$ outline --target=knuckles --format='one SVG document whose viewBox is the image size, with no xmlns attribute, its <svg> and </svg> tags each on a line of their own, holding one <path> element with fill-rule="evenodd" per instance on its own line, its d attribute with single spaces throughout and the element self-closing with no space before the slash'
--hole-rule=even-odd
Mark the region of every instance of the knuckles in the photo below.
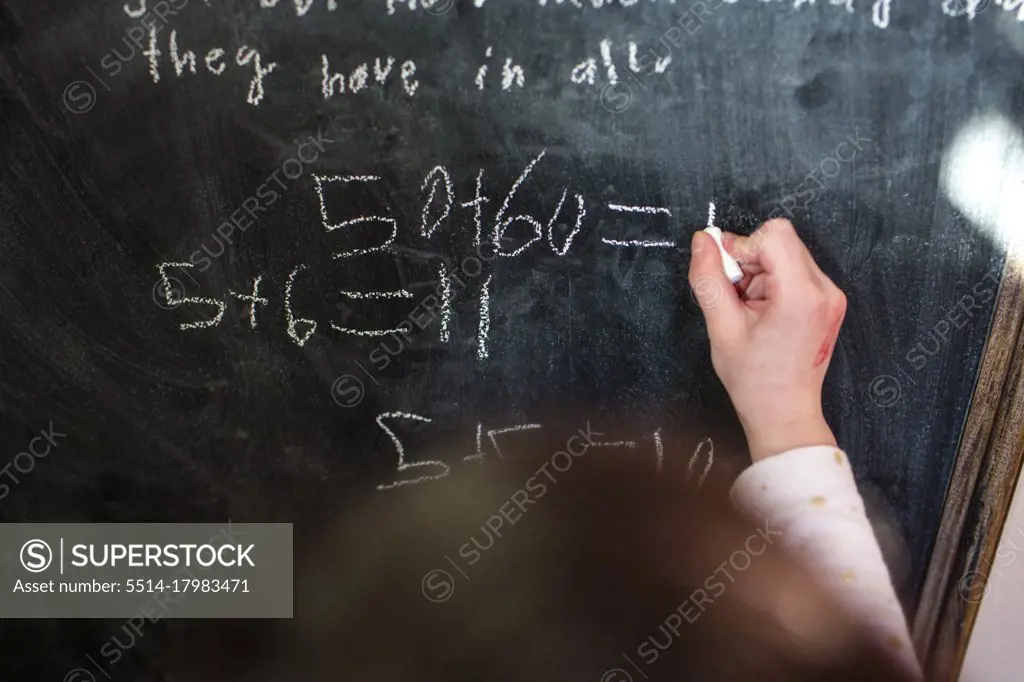
<svg viewBox="0 0 1024 682">
<path fill-rule="evenodd" d="M 793 225 L 788 219 L 782 218 L 772 218 L 764 223 L 760 229 L 768 233 L 790 233 L 795 234 L 795 229 Z"/>
<path fill-rule="evenodd" d="M 793 313 L 794 317 L 815 326 L 827 327 L 845 316 L 847 308 L 847 298 L 843 292 L 830 283 L 825 287 L 815 286 L 812 282 L 807 282 L 801 287 L 796 287 L 787 293 L 788 301 L 786 307 Z"/>
<path fill-rule="evenodd" d="M 833 319 L 842 319 L 844 318 L 848 308 L 848 299 L 844 293 L 834 285 L 832 285 L 833 292 L 831 304 L 832 308 L 831 311 Z"/>
</svg>

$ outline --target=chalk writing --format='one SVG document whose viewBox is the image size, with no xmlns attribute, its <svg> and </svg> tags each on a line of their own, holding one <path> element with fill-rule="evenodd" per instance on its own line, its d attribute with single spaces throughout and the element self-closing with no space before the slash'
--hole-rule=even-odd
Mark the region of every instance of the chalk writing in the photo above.
<svg viewBox="0 0 1024 682">
<path fill-rule="evenodd" d="M 378 485 L 377 490 L 385 490 L 442 478 L 449 474 L 450 468 L 447 464 L 434 460 L 428 460 L 416 462 L 406 462 L 404 446 L 392 430 L 385 423 L 385 419 L 404 419 L 428 423 L 432 421 L 422 416 L 403 412 L 386 412 L 377 416 L 376 422 L 380 429 L 386 433 L 394 445 L 397 455 L 397 473 L 425 467 L 435 467 L 441 469 L 441 473 L 437 474 L 420 476 L 416 478 L 399 480 L 391 483 Z"/>
<path fill-rule="evenodd" d="M 481 295 L 479 322 L 477 341 L 477 353 L 478 359 L 483 360 L 489 357 L 488 347 L 487 345 L 490 332 L 490 288 L 493 277 L 493 273 L 485 281 Z"/>
<path fill-rule="evenodd" d="M 441 290 L 441 324 L 439 336 L 442 342 L 446 342 L 450 339 L 450 335 L 452 311 L 452 299 L 453 295 L 450 278 L 447 270 L 447 266 L 442 262 L 439 267 L 439 278 Z"/>
<path fill-rule="evenodd" d="M 180 330 L 198 329 L 214 327 L 220 324 L 226 310 L 226 304 L 220 300 L 204 297 L 178 297 L 176 293 L 172 282 L 167 272 L 167 268 L 175 268 L 186 269 L 195 267 L 191 263 L 172 262 L 159 264 L 157 267 L 163 286 L 165 302 L 169 308 L 177 308 L 183 305 L 202 305 L 215 307 L 218 311 L 214 317 L 208 320 L 180 323 Z"/>
<path fill-rule="evenodd" d="M 248 295 L 234 292 L 229 292 L 230 295 L 244 302 L 249 302 L 250 306 L 250 311 L 249 315 L 250 323 L 250 327 L 253 331 L 257 329 L 257 318 L 256 320 L 257 305 L 267 305 L 268 300 L 259 296 L 259 287 L 264 275 L 260 275 L 255 278 L 252 289 L 252 293 Z"/>
<path fill-rule="evenodd" d="M 413 294 L 405 290 L 397 290 L 395 291 L 367 292 L 356 292 L 344 291 L 338 292 L 343 296 L 353 299 L 368 299 L 413 298 Z"/>
<path fill-rule="evenodd" d="M 478 423 L 476 429 L 475 450 L 475 454 L 464 457 L 464 461 L 473 461 L 480 462 L 484 461 L 486 455 L 483 450 L 482 445 L 482 433 L 483 427 L 482 423 Z"/>
<path fill-rule="evenodd" d="M 453 193 L 451 177 L 443 166 L 437 166 L 425 178 L 421 191 L 426 189 L 429 182 L 430 186 L 430 194 L 424 203 L 422 214 L 422 236 L 429 238 L 441 223 L 450 215 L 453 202 Z M 428 222 L 431 206 L 434 200 L 438 187 L 443 180 L 444 200 L 443 212 L 428 228 Z"/>
<path fill-rule="evenodd" d="M 413 478 L 402 478 L 378 485 L 376 490 L 386 490 L 413 485 L 443 478 L 451 474 L 451 466 L 440 459 L 417 461 L 411 461 L 404 445 L 391 422 L 400 420 L 431 424 L 432 420 L 421 415 L 396 411 L 381 413 L 376 419 L 377 425 L 390 439 L 397 454 L 396 474 L 421 468 L 433 468 L 434 472 Z M 502 460 L 517 459 L 503 452 L 498 437 L 517 437 L 520 443 L 519 452 L 534 452 L 529 445 L 529 434 L 546 428 L 540 423 L 525 423 L 487 429 L 481 421 L 475 426 L 474 453 L 461 457 L 460 461 L 482 463 L 490 459 Z M 706 438 L 699 443 L 686 467 L 686 480 L 699 488 L 703 485 L 713 466 L 714 454 L 711 438 Z M 656 471 L 660 474 L 664 473 L 664 454 L 663 429 L 659 428 L 650 434 L 655 454 Z M 619 449 L 633 451 L 639 448 L 638 442 L 633 440 L 618 440 L 614 441 L 590 441 L 588 448 Z M 706 460 L 702 469 L 698 470 L 696 466 L 702 453 L 706 453 Z M 484 446 L 484 432 L 490 444 L 489 452 Z"/>
<path fill-rule="evenodd" d="M 179 82 L 189 78 L 220 77 L 236 69 L 248 80 L 245 90 L 245 102 L 258 107 L 267 97 L 267 83 L 281 81 L 282 64 L 252 46 L 263 43 L 260 36 L 249 37 L 250 42 L 233 46 L 217 45 L 195 46 L 178 30 L 172 30 L 164 40 L 158 34 L 167 22 L 166 15 L 175 15 L 189 0 L 157 0 L 149 10 L 147 0 L 130 0 L 121 6 L 125 14 L 148 28 L 148 34 L 135 25 L 132 41 L 146 58 L 152 83 L 162 83 L 169 73 Z M 637 76 L 665 76 L 674 58 L 673 51 L 681 48 L 684 30 L 692 36 L 704 23 L 719 20 L 718 7 L 737 6 L 730 12 L 739 12 L 740 0 L 695 1 L 659 41 L 667 48 L 664 55 L 634 38 L 617 43 L 605 35 L 585 53 L 564 64 L 553 64 L 554 73 L 529 75 L 529 81 L 547 82 L 557 78 L 582 87 L 618 85 L 629 77 L 646 91 L 647 87 Z M 322 101 L 383 91 L 391 81 L 401 85 L 395 91 L 414 98 L 420 90 L 419 66 L 412 58 L 399 62 L 395 55 L 330 55 L 321 52 L 318 64 L 291 65 L 292 77 L 317 77 Z M 486 45 L 481 65 L 469 70 L 473 88 L 504 93 L 519 92 L 528 85 L 527 60 L 514 57 L 497 45 Z M 940 0 L 937 8 L 946 19 L 975 21 L 992 5 L 1019 22 L 1024 22 L 1024 0 Z M 536 11 L 606 11 L 613 7 L 629 10 L 650 3 L 676 5 L 678 0 L 536 0 Z M 389 18 L 397 15 L 401 6 L 414 16 L 447 21 L 456 19 L 462 12 L 449 12 L 455 0 L 387 0 L 381 4 Z M 339 0 L 249 0 L 262 10 L 279 12 L 282 7 L 292 7 L 296 16 L 310 22 L 339 10 Z M 871 0 L 869 16 L 871 24 L 884 31 L 889 28 L 894 0 Z M 770 4 L 798 12 L 816 4 L 816 0 L 794 0 Z M 827 0 L 827 4 L 849 15 L 857 14 L 853 0 Z M 482 11 L 487 0 L 475 0 L 466 5 Z M 224 0 L 204 0 L 207 10 Z M 746 0 L 746 4 L 763 3 L 770 0 Z"/>
<path fill-rule="evenodd" d="M 333 224 L 328 216 L 327 205 L 324 194 L 324 183 L 338 183 L 344 185 L 352 183 L 369 183 L 379 181 L 380 177 L 367 175 L 337 176 L 326 176 L 314 175 L 315 188 L 320 204 L 320 211 L 323 225 L 326 231 L 331 231 L 344 227 L 366 223 L 382 223 L 390 228 L 387 238 L 380 244 L 373 247 L 339 252 L 334 254 L 334 258 L 345 258 L 363 255 L 389 249 L 397 237 L 398 225 L 397 221 L 390 216 L 356 216 Z"/>
<path fill-rule="evenodd" d="M 468 202 L 461 203 L 460 208 L 474 208 L 474 219 L 475 231 L 473 241 L 474 246 L 480 247 L 482 231 L 482 213 L 483 205 L 491 200 L 482 196 L 482 184 L 484 171 L 480 168 L 476 180 L 476 187 L 474 199 Z"/>
<path fill-rule="evenodd" d="M 542 237 L 542 227 L 539 221 L 530 216 L 519 215 L 504 219 L 510 203 L 515 196 L 519 188 L 529 176 L 538 162 L 545 156 L 547 150 L 543 150 L 536 158 L 531 161 L 517 178 L 505 198 L 497 214 L 492 232 L 492 242 L 498 254 L 507 257 L 513 257 L 523 252 Z M 501 242 L 504 235 L 509 226 L 516 221 L 523 221 L 534 227 L 535 231 L 534 237 L 511 253 L 502 253 L 501 248 Z"/>
<path fill-rule="evenodd" d="M 602 242 L 611 246 L 622 248 L 626 247 L 675 248 L 675 242 L 668 240 L 652 240 L 642 239 L 626 240 L 602 238 Z M 652 215 L 671 215 L 671 211 L 665 207 L 635 206 L 615 204 L 609 204 L 608 208 L 613 212 Z"/>
<path fill-rule="evenodd" d="M 700 442 L 689 461 L 687 471 L 688 471 L 687 480 L 691 480 L 695 470 L 694 468 L 706 443 L 707 447 L 706 464 L 701 472 L 697 480 L 697 487 L 702 486 L 714 463 L 714 446 L 711 438 L 707 438 Z"/>
<path fill-rule="evenodd" d="M 235 51 L 233 62 L 238 67 L 250 66 L 252 74 L 246 94 L 246 102 L 257 107 L 265 97 L 265 78 L 279 66 L 275 61 L 265 62 L 264 57 L 255 49 L 247 45 L 242 45 Z M 168 42 L 168 51 L 176 76 L 180 79 L 188 73 L 197 76 L 196 54 L 190 49 L 183 50 L 179 45 L 178 31 L 171 32 Z M 148 47 L 141 53 L 148 59 L 149 72 L 154 84 L 161 81 L 160 58 L 165 54 L 159 49 L 157 36 L 158 27 L 150 27 Z M 226 49 L 215 45 L 206 52 L 203 61 L 207 71 L 215 76 L 221 76 L 226 68 Z"/>
<path fill-rule="evenodd" d="M 514 86 L 521 89 L 525 84 L 525 72 L 522 66 L 514 62 L 512 57 L 506 58 L 502 68 L 500 85 L 502 91 L 510 91 Z M 486 62 L 478 68 L 473 82 L 476 86 L 478 90 L 484 90 L 489 69 L 489 65 Z M 485 57 L 490 60 L 494 55 L 493 46 L 488 46 L 485 51 Z"/>
<path fill-rule="evenodd" d="M 321 54 L 321 92 L 324 100 L 328 100 L 336 95 L 349 94 L 357 94 L 368 88 L 370 77 L 370 66 L 368 62 L 359 63 L 347 75 L 342 72 L 333 72 L 327 55 Z M 382 63 L 380 56 L 375 58 L 372 65 L 373 82 L 381 88 L 385 86 L 392 71 L 396 60 L 388 55 Z M 416 72 L 415 62 L 408 60 L 401 65 L 399 75 L 403 89 L 411 98 L 418 88 L 418 81 L 412 78 Z"/>
<path fill-rule="evenodd" d="M 661 434 L 661 429 L 658 429 L 653 433 L 653 437 L 655 445 L 657 470 L 660 474 L 663 471 L 664 459 L 664 449 Z"/>
<path fill-rule="evenodd" d="M 576 193 L 577 211 L 575 225 L 571 232 L 567 235 L 561 249 L 556 247 L 553 233 L 556 220 L 561 211 L 568 190 L 564 190 L 553 215 L 547 226 L 547 236 L 550 247 L 555 254 L 559 256 L 565 256 L 571 247 L 574 239 L 581 229 L 583 221 L 586 216 L 585 201 L 582 195 Z"/>
<path fill-rule="evenodd" d="M 309 319 L 298 319 L 294 317 L 292 310 L 291 296 L 295 278 L 298 273 L 306 269 L 307 265 L 300 265 L 291 271 L 288 278 L 285 290 L 285 310 L 288 336 L 298 345 L 302 347 L 316 331 L 317 326 L 317 322 Z M 301 337 L 298 333 L 298 324 L 308 325 L 306 331 Z"/>
<path fill-rule="evenodd" d="M 567 205 L 569 189 L 563 187 L 553 213 L 543 223 L 531 215 L 513 211 L 512 206 L 547 153 L 543 149 L 520 171 L 490 222 L 489 244 L 494 250 L 494 258 L 484 258 L 480 250 L 484 225 L 484 207 L 492 201 L 484 193 L 484 168 L 477 171 L 472 200 L 457 201 L 454 178 L 445 165 L 434 166 L 425 176 L 419 190 L 424 198 L 420 213 L 414 220 L 420 225 L 416 236 L 430 241 L 450 222 L 456 208 L 473 210 L 471 239 L 484 262 L 523 256 L 545 237 L 552 253 L 559 258 L 567 255 L 583 232 L 588 214 L 585 196 L 575 192 L 575 218 L 569 219 Z M 353 173 L 345 175 L 311 175 L 321 224 L 326 234 L 339 237 L 349 245 L 329 251 L 334 259 L 348 259 L 380 252 L 394 253 L 400 222 L 386 205 L 383 211 L 352 209 L 364 203 L 353 200 L 353 192 L 374 190 L 382 180 L 378 175 Z M 228 298 L 248 305 L 249 328 L 256 331 L 259 308 L 269 305 L 269 297 L 260 294 L 266 275 L 259 274 L 249 295 L 228 290 L 222 300 L 210 297 L 181 298 L 180 303 L 217 308 L 212 319 L 180 323 L 184 331 L 220 326 Z M 484 274 L 479 294 L 475 347 L 478 361 L 488 360 L 492 353 L 491 342 L 495 272 L 484 272 L 480 259 L 471 258 L 463 262 L 462 272 L 473 278 Z M 438 284 L 433 306 L 427 307 L 440 321 L 438 335 L 442 344 L 452 341 L 456 291 L 454 282 L 464 291 L 466 286 L 443 261 L 437 266 Z M 308 266 L 300 265 L 291 270 L 284 287 L 285 319 L 288 337 L 301 347 L 317 332 L 317 320 L 296 318 L 291 311 L 294 280 Z M 407 343 L 413 328 L 408 322 L 368 328 L 328 321 L 329 328 L 344 335 L 369 338 L 401 334 Z M 667 207 L 611 202 L 606 205 L 610 214 L 644 220 L 673 214 Z M 341 290 L 339 295 L 350 300 L 408 300 L 416 297 L 409 289 L 396 287 L 390 290 Z M 616 248 L 675 248 L 673 239 L 626 239 L 602 237 L 599 243 Z M 531 228 L 528 236 L 515 238 L 519 243 L 508 246 L 510 227 L 519 222 Z M 354 237 L 348 228 L 370 227 L 366 243 L 351 244 Z M 173 267 L 193 267 L 189 264 L 165 263 L 161 265 L 161 288 L 167 288 L 165 269 Z M 173 293 L 167 309 L 177 309 L 178 300 Z M 475 263 L 475 272 L 469 268 L 470 262 Z"/>
<path fill-rule="evenodd" d="M 872 10 L 872 21 L 878 28 L 887 28 L 889 24 L 891 8 L 891 0 L 875 0 Z"/>
<path fill-rule="evenodd" d="M 660 207 L 640 206 L 626 206 L 615 204 L 609 204 L 608 208 L 613 211 L 618 212 L 651 214 L 649 215 L 660 214 L 671 215 L 671 211 L 665 208 Z"/>
<path fill-rule="evenodd" d="M 497 436 L 505 434 L 528 430 L 538 429 L 542 428 L 540 424 L 522 424 L 513 426 L 490 430 L 488 432 L 488 437 L 493 445 L 495 452 L 499 458 L 504 458 L 497 440 Z"/>
</svg>

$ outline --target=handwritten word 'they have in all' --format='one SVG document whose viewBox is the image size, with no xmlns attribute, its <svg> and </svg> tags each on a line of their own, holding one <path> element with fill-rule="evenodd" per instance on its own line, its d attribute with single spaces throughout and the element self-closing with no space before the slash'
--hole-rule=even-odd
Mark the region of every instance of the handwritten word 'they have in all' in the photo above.
<svg viewBox="0 0 1024 682">
<path fill-rule="evenodd" d="M 218 77 L 233 71 L 241 71 L 246 77 L 245 101 L 257 107 L 266 99 L 269 76 L 284 70 L 279 58 L 270 58 L 248 43 L 229 48 L 222 45 L 195 46 L 175 29 L 161 36 L 187 5 L 189 0 L 159 0 L 148 8 L 146 0 L 134 0 L 123 5 L 124 12 L 148 30 L 135 25 L 126 32 L 127 45 L 134 55 L 136 48 L 147 59 L 150 76 L 155 84 L 173 75 L 179 80 L 188 77 Z M 563 65 L 564 80 L 578 87 L 616 85 L 623 63 L 631 77 L 664 75 L 686 33 L 693 35 L 725 5 L 736 5 L 740 0 L 695 0 L 655 44 L 645 46 L 632 39 L 617 47 L 606 37 L 598 41 L 598 48 L 592 55 L 582 55 Z M 324 100 L 372 92 L 395 82 L 404 96 L 413 97 L 420 91 L 420 66 L 412 59 L 401 60 L 390 54 L 365 55 L 341 64 L 334 55 L 319 54 L 320 91 Z M 524 89 L 530 77 L 523 61 L 490 45 L 482 50 L 479 66 L 469 69 L 463 87 L 507 93 Z M 611 6 L 632 7 L 641 3 L 635 0 L 538 0 L 538 8 L 569 8 L 596 10 Z M 396 15 L 396 5 L 428 15 L 447 14 L 455 0 L 390 0 L 386 4 L 388 15 Z M 943 0 L 940 7 L 946 17 L 974 20 L 990 0 Z M 872 0 L 872 23 L 882 29 L 889 25 L 892 0 Z M 1024 21 L 1024 0 L 992 0 L 1001 11 L 1013 12 L 1017 21 Z M 318 15 L 315 0 L 293 0 L 296 15 L 301 17 Z M 287 0 L 254 0 L 262 10 L 272 10 L 289 5 Z M 851 14 L 855 12 L 853 0 L 829 0 L 828 5 Z M 101 63 L 111 76 L 123 69 L 123 60 L 108 59 Z M 778 3 L 797 9 L 815 4 L 815 0 L 784 0 Z M 340 10 L 337 0 L 327 0 L 320 9 L 330 13 Z M 486 0 L 473 0 L 475 8 L 483 8 Z M 647 0 L 675 5 L 677 0 Z M 219 0 L 204 0 L 207 7 Z"/>
</svg>

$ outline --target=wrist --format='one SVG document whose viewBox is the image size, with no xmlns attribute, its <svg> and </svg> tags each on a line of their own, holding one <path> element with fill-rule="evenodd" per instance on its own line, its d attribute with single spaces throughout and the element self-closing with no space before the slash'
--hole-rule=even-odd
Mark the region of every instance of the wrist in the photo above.
<svg viewBox="0 0 1024 682">
<path fill-rule="evenodd" d="M 741 419 L 747 439 L 751 457 L 754 462 L 801 447 L 824 445 L 836 447 L 838 443 L 822 414 L 791 420 L 777 420 L 768 424 L 750 424 Z"/>
</svg>

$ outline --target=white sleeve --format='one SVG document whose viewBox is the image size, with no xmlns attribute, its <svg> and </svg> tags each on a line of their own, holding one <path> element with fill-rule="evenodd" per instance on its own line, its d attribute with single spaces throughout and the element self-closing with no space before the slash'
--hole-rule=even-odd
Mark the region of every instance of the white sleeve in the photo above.
<svg viewBox="0 0 1024 682">
<path fill-rule="evenodd" d="M 905 617 L 868 518 L 847 457 L 842 451 L 830 446 L 813 446 L 793 450 L 761 460 L 744 471 L 734 483 L 731 494 L 734 505 L 749 514 L 770 520 L 781 532 L 779 542 L 818 576 L 822 585 L 917 680 L 922 674 L 913 647 Z"/>
</svg>

